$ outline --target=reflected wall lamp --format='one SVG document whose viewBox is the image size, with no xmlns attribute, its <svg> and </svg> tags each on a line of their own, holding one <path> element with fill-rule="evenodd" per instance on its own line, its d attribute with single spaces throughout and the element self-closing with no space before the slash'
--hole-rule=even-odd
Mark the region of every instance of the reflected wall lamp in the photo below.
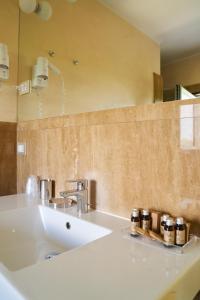
<svg viewBox="0 0 200 300">
<path fill-rule="evenodd" d="M 48 1 L 27 0 L 26 0 L 19 0 L 19 6 L 21 10 L 22 11 L 27 14 L 36 13 L 41 19 L 46 21 L 49 20 L 52 15 L 52 8 Z"/>
<path fill-rule="evenodd" d="M 0 80 L 7 80 L 9 77 L 9 60 L 8 49 L 6 44 L 0 43 Z"/>
<path fill-rule="evenodd" d="M 52 15 L 52 8 L 48 1 L 29 0 L 19 0 L 19 6 L 21 10 L 22 11 L 27 14 L 36 13 L 41 19 L 46 21 L 49 20 Z M 65 0 L 69 3 L 73 4 L 78 1 L 76 0 Z"/>
<path fill-rule="evenodd" d="M 52 63 L 45 57 L 38 57 L 36 61 L 36 63 L 33 68 L 32 79 L 32 87 L 35 88 L 42 88 L 47 87 L 48 83 L 49 74 L 48 73 L 49 69 L 56 75 L 58 76 L 61 75 L 61 71 Z"/>
</svg>

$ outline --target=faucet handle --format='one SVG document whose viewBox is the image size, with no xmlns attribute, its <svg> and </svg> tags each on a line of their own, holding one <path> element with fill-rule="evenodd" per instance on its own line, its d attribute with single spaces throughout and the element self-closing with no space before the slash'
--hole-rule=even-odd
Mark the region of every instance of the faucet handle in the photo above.
<svg viewBox="0 0 200 300">
<path fill-rule="evenodd" d="M 77 179 L 73 180 L 67 180 L 68 183 L 76 183 L 77 185 L 77 190 L 81 191 L 82 190 L 86 190 L 88 186 L 88 180 L 86 179 Z"/>
</svg>

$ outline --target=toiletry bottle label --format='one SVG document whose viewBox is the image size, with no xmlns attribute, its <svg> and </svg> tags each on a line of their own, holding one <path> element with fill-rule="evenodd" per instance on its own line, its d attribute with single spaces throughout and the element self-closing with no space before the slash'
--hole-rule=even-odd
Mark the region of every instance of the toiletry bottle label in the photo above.
<svg viewBox="0 0 200 300">
<path fill-rule="evenodd" d="M 147 230 L 150 228 L 150 220 L 142 220 L 142 229 Z"/>
<path fill-rule="evenodd" d="M 164 241 L 168 244 L 169 244 L 173 245 L 175 242 L 175 231 L 174 230 L 172 231 L 166 231 L 165 229 L 164 234 Z"/>
<path fill-rule="evenodd" d="M 186 231 L 184 230 L 177 230 L 176 233 L 176 244 L 179 245 L 184 245 L 186 241 Z"/>
<path fill-rule="evenodd" d="M 132 228 L 139 227 L 140 227 L 140 222 L 139 221 L 137 222 L 132 222 L 131 226 L 132 224 Z"/>
<path fill-rule="evenodd" d="M 138 236 L 137 228 L 141 227 L 140 226 L 140 222 L 138 221 L 134 221 L 136 222 L 132 222 L 131 229 L 131 235 L 135 235 Z"/>
</svg>

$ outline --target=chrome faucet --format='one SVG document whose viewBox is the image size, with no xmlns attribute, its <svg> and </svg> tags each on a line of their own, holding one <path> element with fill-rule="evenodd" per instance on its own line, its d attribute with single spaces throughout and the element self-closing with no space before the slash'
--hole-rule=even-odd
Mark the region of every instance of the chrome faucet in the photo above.
<svg viewBox="0 0 200 300">
<path fill-rule="evenodd" d="M 88 180 L 84 179 L 78 179 L 76 180 L 69 180 L 66 182 L 71 183 L 76 183 L 76 188 L 72 190 L 68 190 L 66 191 L 60 192 L 61 197 L 68 198 L 75 196 L 77 201 L 77 211 L 79 216 L 83 213 L 87 213 L 88 211 L 89 204 L 88 199 Z"/>
</svg>

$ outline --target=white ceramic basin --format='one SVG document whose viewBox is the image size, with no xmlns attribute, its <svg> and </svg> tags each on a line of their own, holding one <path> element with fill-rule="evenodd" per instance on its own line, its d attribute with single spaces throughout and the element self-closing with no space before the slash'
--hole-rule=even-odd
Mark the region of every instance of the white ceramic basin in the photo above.
<svg viewBox="0 0 200 300">
<path fill-rule="evenodd" d="M 2 262 L 8 270 L 15 271 L 36 263 L 47 258 L 48 255 L 61 253 L 89 243 L 111 233 L 111 231 L 107 229 L 69 215 L 44 206 L 38 206 L 34 207 L 2 212 L 0 214 L 0 262 Z M 67 221 L 70 228 L 68 230 L 66 226 Z"/>
</svg>

